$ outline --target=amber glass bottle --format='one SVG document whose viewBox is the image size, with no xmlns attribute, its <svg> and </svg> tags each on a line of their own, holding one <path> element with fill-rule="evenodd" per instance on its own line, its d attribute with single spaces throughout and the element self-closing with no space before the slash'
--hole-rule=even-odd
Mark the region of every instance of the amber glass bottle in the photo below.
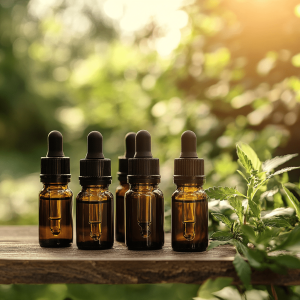
<svg viewBox="0 0 300 300">
<path fill-rule="evenodd" d="M 196 150 L 197 150 L 197 142 L 196 135 L 191 131 L 187 131 L 182 134 L 181 141 L 181 153 L 180 158 L 174 160 L 174 182 L 177 186 L 177 190 L 172 194 L 172 248 L 176 251 L 205 251 L 208 245 L 208 207 L 207 196 L 202 187 L 205 181 L 204 170 L 204 160 L 198 158 Z"/>
<path fill-rule="evenodd" d="M 73 238 L 72 203 L 73 192 L 68 187 L 68 183 L 70 180 L 70 159 L 64 156 L 63 150 L 62 137 L 61 133 L 57 131 L 52 131 L 48 136 L 48 151 L 47 156 L 41 158 L 41 180 L 44 184 L 43 188 L 39 195 L 39 242 L 41 247 L 68 247 L 72 244 Z"/>
<path fill-rule="evenodd" d="M 113 246 L 114 238 L 114 222 L 113 195 L 108 189 L 109 185 L 111 182 L 111 163 L 110 159 L 105 159 L 102 152 L 102 134 L 96 131 L 92 131 L 88 136 L 88 151 L 85 159 L 80 160 L 80 176 L 79 178 L 82 189 L 77 196 L 76 201 L 76 233 L 77 245 L 79 249 L 87 250 L 100 249 L 108 249 Z"/>
<path fill-rule="evenodd" d="M 127 248 L 131 250 L 140 250 L 161 249 L 164 244 L 164 199 L 162 191 L 159 190 L 158 185 L 160 181 L 159 168 L 159 160 L 152 157 L 151 148 L 151 135 L 146 131 L 142 130 L 137 133 L 136 138 L 136 152 L 134 158 L 129 159 L 128 178 L 130 188 L 125 195 L 125 213 L 126 217 L 125 236 Z"/>
<path fill-rule="evenodd" d="M 125 153 L 123 157 L 119 157 L 119 164 L 118 179 L 120 183 L 116 190 L 116 220 L 115 224 L 116 230 L 116 240 L 120 242 L 125 242 L 125 230 L 124 207 L 124 197 L 129 188 L 129 184 L 127 183 L 128 167 L 128 159 L 134 157 L 135 151 L 135 138 L 136 134 L 132 132 L 126 135 L 125 140 Z"/>
</svg>

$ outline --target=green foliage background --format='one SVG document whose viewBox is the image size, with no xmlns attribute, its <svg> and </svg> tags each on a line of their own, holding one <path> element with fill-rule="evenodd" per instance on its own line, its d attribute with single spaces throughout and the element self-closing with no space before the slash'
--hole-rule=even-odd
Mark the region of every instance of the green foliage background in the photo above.
<svg viewBox="0 0 300 300">
<path fill-rule="evenodd" d="M 41 187 L 39 180 L 40 157 L 46 155 L 46 139 L 48 132 L 54 129 L 62 131 L 64 138 L 65 154 L 71 157 L 73 178 L 70 186 L 76 195 L 80 189 L 77 179 L 79 172 L 79 160 L 86 155 L 86 135 L 92 130 L 99 130 L 104 136 L 104 155 L 112 160 L 113 183 L 110 190 L 116 188 L 117 157 L 123 154 L 123 138 L 127 132 L 145 129 L 152 133 L 153 155 L 160 158 L 162 179 L 161 188 L 165 194 L 166 212 L 166 230 L 170 230 L 170 198 L 175 187 L 172 183 L 173 161 L 180 154 L 180 135 L 185 129 L 194 130 L 198 137 L 198 154 L 205 159 L 207 180 L 206 186 L 234 186 L 243 192 L 243 187 L 237 172 L 235 144 L 241 141 L 250 144 L 255 150 L 262 161 L 274 155 L 297 153 L 300 140 L 298 130 L 300 123 L 299 119 L 300 81 L 299 77 L 300 57 L 299 39 L 300 35 L 300 11 L 299 0 L 224 0 L 174 1 L 170 7 L 162 5 L 171 2 L 166 0 L 158 4 L 162 18 L 149 17 L 140 28 L 127 31 L 121 26 L 130 6 L 139 16 L 139 11 L 147 10 L 147 0 L 130 4 L 125 1 L 83 1 L 1 0 L 0 7 L 0 224 L 37 224 L 37 195 Z M 138 295 L 146 295 L 150 289 L 156 299 L 160 294 L 173 299 L 188 299 L 195 295 L 195 286 L 171 285 L 155 286 L 119 287 L 113 290 L 115 297 L 128 299 Z M 18 297 L 18 293 L 35 293 L 33 287 L 11 287 L 1 286 L 0 294 Z M 168 55 L 164 55 L 164 39 L 170 32 L 179 35 L 180 41 Z M 113 296 L 107 286 L 81 287 L 94 293 L 90 298 L 100 293 Z M 108 2 L 117 9 L 124 8 L 119 17 L 114 19 L 109 17 L 106 12 Z M 52 299 L 53 286 L 40 286 L 39 291 L 43 293 L 42 299 Z M 170 23 L 161 22 L 169 17 L 171 10 L 179 13 L 180 18 Z M 299 171 L 295 171 L 289 175 L 292 182 L 299 182 Z M 64 290 L 71 290 L 76 287 L 64 285 Z M 180 26 L 180 21 L 188 17 L 187 22 Z M 300 161 L 297 157 L 292 164 L 299 165 Z M 38 294 L 29 294 L 36 298 L 41 298 Z"/>
</svg>

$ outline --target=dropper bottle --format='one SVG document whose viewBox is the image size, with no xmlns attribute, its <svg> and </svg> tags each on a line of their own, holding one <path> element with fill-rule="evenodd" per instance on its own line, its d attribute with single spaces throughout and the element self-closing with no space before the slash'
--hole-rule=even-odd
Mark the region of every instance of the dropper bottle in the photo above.
<svg viewBox="0 0 300 300">
<path fill-rule="evenodd" d="M 177 186 L 177 190 L 173 193 L 172 198 L 172 248 L 176 251 L 205 251 L 208 245 L 208 207 L 207 196 L 202 187 L 205 181 L 204 168 L 204 160 L 199 158 L 197 154 L 197 138 L 194 132 L 190 131 L 185 131 L 181 137 L 181 151 L 180 158 L 175 159 L 174 164 L 174 182 Z"/>
<path fill-rule="evenodd" d="M 46 156 L 41 158 L 41 172 L 40 177 L 43 184 L 43 188 L 39 195 L 39 242 L 41 247 L 69 247 L 73 241 L 72 200 L 73 194 L 68 185 L 71 177 L 70 172 L 70 158 L 64 156 L 63 149 L 63 137 L 61 133 L 57 131 L 51 131 L 48 136 L 48 152 Z"/>
<path fill-rule="evenodd" d="M 76 233 L 77 245 L 79 249 L 87 250 L 100 249 L 108 249 L 113 246 L 114 238 L 114 219 L 113 196 L 108 188 L 111 183 L 111 159 L 105 159 L 102 150 L 102 143 L 103 139 L 101 133 L 97 131 L 91 131 L 87 138 L 87 146 L 88 150 L 85 159 L 80 159 L 80 174 L 79 179 L 82 189 L 77 196 L 76 201 Z"/>
<path fill-rule="evenodd" d="M 120 183 L 116 190 L 116 218 L 115 222 L 116 228 L 116 240 L 120 242 L 125 242 L 125 230 L 124 207 L 124 197 L 129 188 L 129 185 L 127 181 L 128 169 L 128 159 L 134 157 L 135 151 L 135 140 L 136 134 L 130 131 L 125 137 L 125 153 L 123 157 L 119 157 L 119 166 L 118 179 Z"/>
<path fill-rule="evenodd" d="M 126 244 L 129 250 L 140 250 L 161 249 L 164 244 L 164 199 L 162 191 L 159 189 L 158 184 L 160 182 L 159 165 L 159 159 L 153 157 L 151 151 L 151 137 L 148 131 L 142 130 L 136 134 L 136 151 L 134 157 L 129 159 L 128 176 L 128 180 L 130 188 L 125 195 L 125 217 L 126 215 L 125 238 Z"/>
</svg>

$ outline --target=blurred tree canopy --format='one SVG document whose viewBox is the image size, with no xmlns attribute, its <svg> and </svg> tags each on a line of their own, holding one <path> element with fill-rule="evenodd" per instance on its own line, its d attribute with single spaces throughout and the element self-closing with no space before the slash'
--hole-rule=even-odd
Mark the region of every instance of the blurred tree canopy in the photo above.
<svg viewBox="0 0 300 300">
<path fill-rule="evenodd" d="M 180 134 L 187 129 L 194 130 L 198 137 L 198 154 L 206 160 L 207 186 L 219 185 L 240 186 L 239 178 L 236 173 L 235 144 L 241 141 L 248 143 L 256 150 L 263 161 L 276 151 L 276 155 L 298 152 L 300 138 L 297 131 L 299 125 L 300 71 L 300 6 L 297 0 L 235 0 L 167 1 L 103 0 L 93 1 L 34 0 L 28 1 L 2 0 L 0 6 L 0 223 L 37 223 L 37 193 L 41 186 L 38 177 L 40 157 L 46 155 L 46 138 L 49 131 L 55 129 L 63 132 L 65 144 L 65 154 L 71 157 L 73 181 L 71 187 L 76 195 L 80 188 L 77 179 L 79 172 L 79 159 L 84 157 L 86 150 L 86 136 L 90 130 L 98 130 L 104 135 L 104 155 L 112 159 L 114 181 L 111 191 L 116 187 L 117 157 L 123 153 L 123 140 L 126 132 L 147 129 L 152 135 L 154 156 L 161 158 L 162 189 L 165 193 L 167 216 L 169 215 L 170 197 L 174 187 L 172 183 L 173 161 L 180 154 Z M 291 180 L 298 181 L 299 172 L 294 171 Z"/>
</svg>

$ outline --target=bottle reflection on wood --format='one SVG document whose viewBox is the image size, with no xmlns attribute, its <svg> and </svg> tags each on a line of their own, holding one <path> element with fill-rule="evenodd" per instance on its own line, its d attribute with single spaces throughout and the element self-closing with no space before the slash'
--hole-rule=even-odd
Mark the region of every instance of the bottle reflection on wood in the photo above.
<svg viewBox="0 0 300 300">
<path fill-rule="evenodd" d="M 177 189 L 172 196 L 172 248 L 176 251 L 205 251 L 208 245 L 208 207 L 207 196 L 202 187 L 205 179 L 204 172 L 204 163 L 203 159 L 199 159 L 197 155 L 196 135 L 191 131 L 187 131 L 182 134 L 181 141 L 181 153 L 180 158 L 174 160 L 174 183 L 177 184 Z"/>
</svg>

